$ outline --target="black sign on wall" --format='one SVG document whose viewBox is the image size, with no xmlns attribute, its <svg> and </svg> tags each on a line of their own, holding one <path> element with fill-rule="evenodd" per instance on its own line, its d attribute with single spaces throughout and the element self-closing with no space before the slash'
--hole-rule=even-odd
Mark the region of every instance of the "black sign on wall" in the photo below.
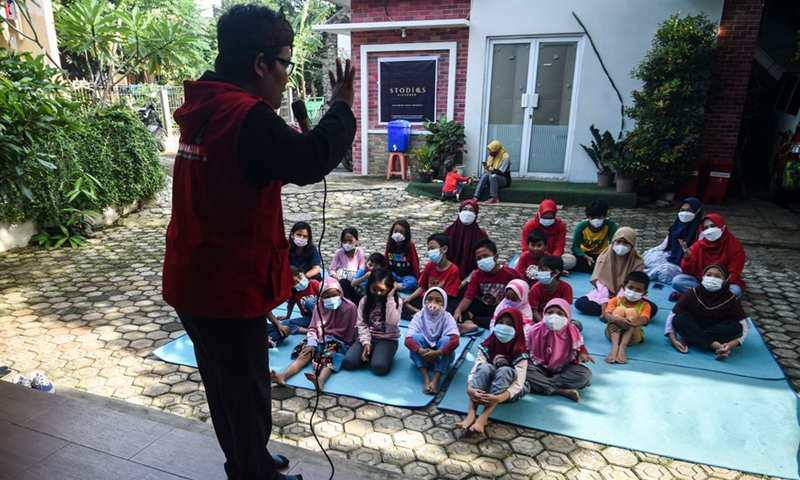
<svg viewBox="0 0 800 480">
<path fill-rule="evenodd" d="M 379 82 L 379 123 L 386 123 L 393 120 L 406 120 L 412 123 L 421 124 L 425 119 L 436 120 L 436 94 L 438 57 L 404 57 L 402 58 L 380 58 L 378 66 Z"/>
</svg>

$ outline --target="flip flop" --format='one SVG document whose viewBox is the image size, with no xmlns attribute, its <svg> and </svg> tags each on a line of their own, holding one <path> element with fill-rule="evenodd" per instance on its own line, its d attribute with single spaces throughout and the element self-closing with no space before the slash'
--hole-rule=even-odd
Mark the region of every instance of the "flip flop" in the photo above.
<svg viewBox="0 0 800 480">
<path fill-rule="evenodd" d="M 272 454 L 272 458 L 275 464 L 276 469 L 283 469 L 288 467 L 289 465 L 289 459 L 286 457 L 282 455 L 278 455 Z"/>
<path fill-rule="evenodd" d="M 11 373 L 11 370 L 6 366 L 0 366 L 0 378 L 1 378 Z"/>
</svg>

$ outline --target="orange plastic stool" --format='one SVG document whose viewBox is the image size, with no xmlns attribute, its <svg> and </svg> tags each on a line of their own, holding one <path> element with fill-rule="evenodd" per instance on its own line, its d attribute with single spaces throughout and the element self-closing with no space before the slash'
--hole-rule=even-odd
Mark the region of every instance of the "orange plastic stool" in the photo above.
<svg viewBox="0 0 800 480">
<path fill-rule="evenodd" d="M 408 162 L 404 152 L 390 152 L 387 168 L 387 173 L 386 178 L 390 179 L 392 175 L 400 175 L 402 179 L 406 180 L 406 173 L 408 166 Z M 396 170 L 395 167 L 396 163 L 399 163 L 399 170 Z"/>
</svg>

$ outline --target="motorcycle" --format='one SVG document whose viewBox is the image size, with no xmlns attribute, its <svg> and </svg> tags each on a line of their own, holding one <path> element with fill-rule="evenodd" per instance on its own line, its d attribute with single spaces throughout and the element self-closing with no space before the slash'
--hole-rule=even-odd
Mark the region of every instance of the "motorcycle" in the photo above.
<svg viewBox="0 0 800 480">
<path fill-rule="evenodd" d="M 159 151 L 164 152 L 166 148 L 165 145 L 165 132 L 157 109 L 151 99 L 142 107 L 136 109 L 137 114 L 150 134 L 154 137 Z"/>
</svg>

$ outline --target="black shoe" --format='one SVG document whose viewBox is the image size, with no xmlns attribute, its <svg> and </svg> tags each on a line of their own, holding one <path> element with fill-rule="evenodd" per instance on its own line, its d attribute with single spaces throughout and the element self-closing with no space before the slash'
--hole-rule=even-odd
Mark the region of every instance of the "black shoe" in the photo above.
<svg viewBox="0 0 800 480">
<path fill-rule="evenodd" d="M 576 320 L 572 320 L 571 323 L 577 328 L 579 332 L 582 332 L 582 324 L 580 321 Z"/>
<path fill-rule="evenodd" d="M 289 465 L 289 460 L 286 456 L 271 454 L 272 458 L 274 462 L 276 470 L 277 469 L 283 469 L 288 467 Z"/>
<path fill-rule="evenodd" d="M 11 370 L 6 366 L 0 366 L 0 378 L 1 378 L 11 373 Z"/>
</svg>

